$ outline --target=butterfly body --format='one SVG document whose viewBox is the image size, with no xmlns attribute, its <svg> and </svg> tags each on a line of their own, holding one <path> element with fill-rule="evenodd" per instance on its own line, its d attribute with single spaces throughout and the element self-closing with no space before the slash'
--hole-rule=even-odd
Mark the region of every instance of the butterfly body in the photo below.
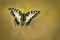
<svg viewBox="0 0 60 40">
<path fill-rule="evenodd" d="M 15 23 L 19 25 L 19 24 L 24 25 L 28 25 L 32 20 L 36 15 L 37 17 L 37 13 L 38 15 L 40 11 L 35 10 L 37 11 L 32 11 L 24 13 L 23 13 L 20 11 L 14 8 L 9 8 L 10 12 L 13 16 L 15 18 L 14 22 L 15 20 Z"/>
</svg>

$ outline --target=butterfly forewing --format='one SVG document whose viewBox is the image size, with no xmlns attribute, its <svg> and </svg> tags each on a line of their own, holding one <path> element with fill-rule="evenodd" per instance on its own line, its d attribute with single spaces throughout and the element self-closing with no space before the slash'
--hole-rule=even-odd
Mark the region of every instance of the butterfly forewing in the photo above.
<svg viewBox="0 0 60 40">
<path fill-rule="evenodd" d="M 10 12 L 14 17 L 17 24 L 19 22 L 20 24 L 21 20 L 20 21 L 22 12 L 14 8 L 10 8 L 8 9 L 12 11 Z"/>
<path fill-rule="evenodd" d="M 38 14 L 39 14 L 40 11 L 31 11 L 26 13 L 27 17 L 26 15 L 26 21 L 25 21 L 27 25 L 29 24 L 34 17 Z"/>
</svg>

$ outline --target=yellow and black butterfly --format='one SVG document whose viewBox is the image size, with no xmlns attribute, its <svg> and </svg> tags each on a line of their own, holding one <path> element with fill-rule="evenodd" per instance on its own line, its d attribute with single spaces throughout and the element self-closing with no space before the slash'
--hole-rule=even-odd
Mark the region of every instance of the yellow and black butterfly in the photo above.
<svg viewBox="0 0 60 40">
<path fill-rule="evenodd" d="M 16 20 L 14 20 L 17 25 L 21 24 L 22 25 L 29 25 L 29 24 L 32 20 L 32 19 L 38 15 L 39 13 L 40 15 L 40 11 L 38 10 L 28 12 L 24 13 L 23 13 L 17 9 L 15 8 L 9 8 L 10 12 L 15 19 Z"/>
</svg>

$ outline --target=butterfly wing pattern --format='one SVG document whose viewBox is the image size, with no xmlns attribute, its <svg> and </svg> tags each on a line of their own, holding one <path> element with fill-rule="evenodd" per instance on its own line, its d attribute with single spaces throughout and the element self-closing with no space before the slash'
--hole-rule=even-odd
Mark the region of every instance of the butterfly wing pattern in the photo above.
<svg viewBox="0 0 60 40">
<path fill-rule="evenodd" d="M 19 25 L 21 21 L 20 22 L 22 12 L 18 10 L 17 10 L 14 8 L 9 8 L 10 12 L 15 19 L 15 21 L 14 19 L 15 23 Z"/>
<path fill-rule="evenodd" d="M 26 24 L 27 25 L 31 22 L 33 18 L 37 16 L 40 12 L 41 11 L 36 11 L 38 10 L 34 11 L 31 11 L 26 13 L 27 17 L 26 15 L 26 22 L 25 20 Z"/>
<path fill-rule="evenodd" d="M 10 12 L 15 19 L 16 20 L 14 20 L 17 25 L 21 24 L 22 25 L 27 24 L 25 25 L 29 25 L 29 24 L 32 20 L 32 19 L 38 15 L 39 13 L 40 15 L 40 11 L 39 10 L 27 12 L 26 13 L 22 13 L 22 12 L 15 8 L 9 8 Z"/>
</svg>

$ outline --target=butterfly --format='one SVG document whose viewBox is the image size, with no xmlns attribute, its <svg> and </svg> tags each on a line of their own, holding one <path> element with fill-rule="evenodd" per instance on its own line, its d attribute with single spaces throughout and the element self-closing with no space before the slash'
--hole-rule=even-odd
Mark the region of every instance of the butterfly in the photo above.
<svg viewBox="0 0 60 40">
<path fill-rule="evenodd" d="M 40 11 L 38 10 L 28 12 L 24 13 L 23 13 L 17 9 L 15 8 L 9 8 L 11 14 L 14 18 L 15 23 L 18 25 L 21 25 L 19 24 L 24 25 L 29 25 L 33 18 L 37 16 L 39 13 L 40 15 Z"/>
</svg>

